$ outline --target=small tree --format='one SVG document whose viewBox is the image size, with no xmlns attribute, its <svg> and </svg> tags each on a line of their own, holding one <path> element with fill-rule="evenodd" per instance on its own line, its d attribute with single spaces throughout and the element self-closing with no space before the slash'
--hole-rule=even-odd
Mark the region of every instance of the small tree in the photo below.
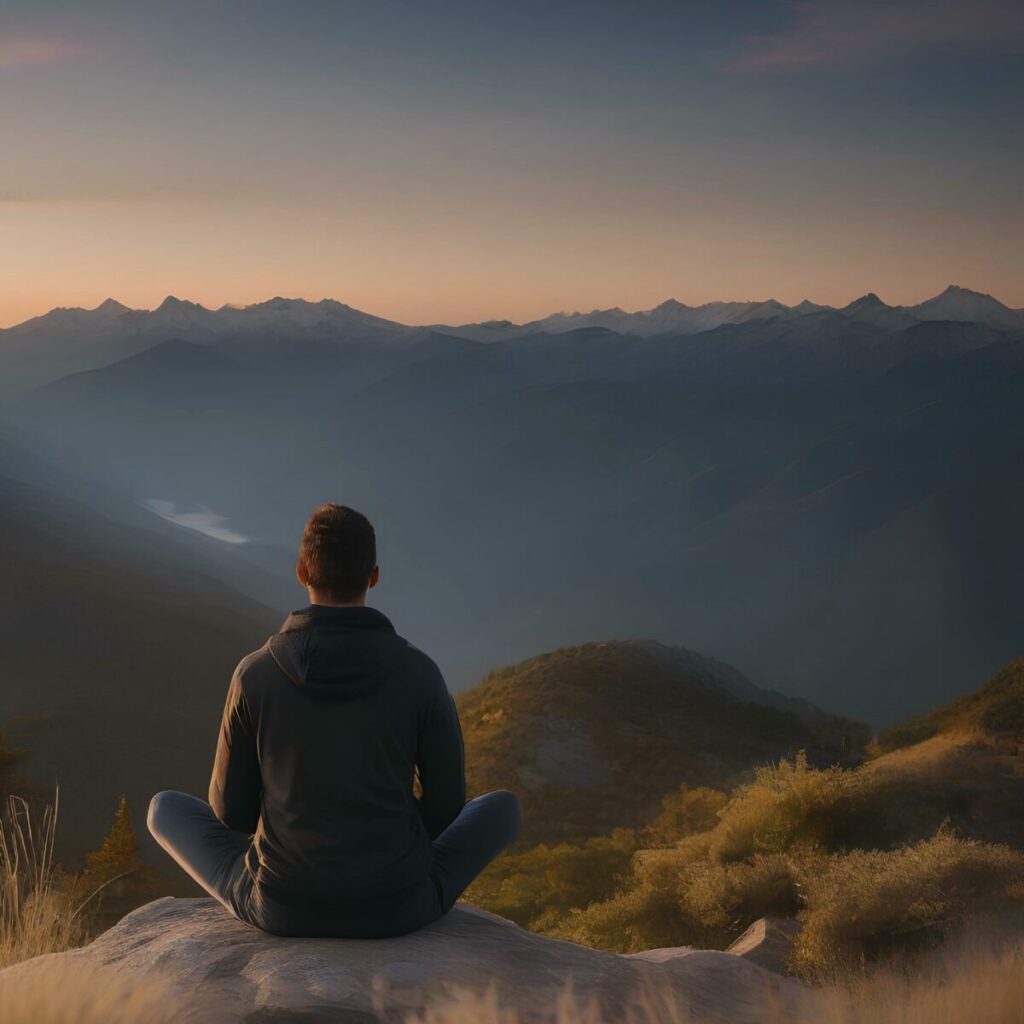
<svg viewBox="0 0 1024 1024">
<path fill-rule="evenodd" d="M 125 794 L 121 794 L 111 828 L 98 850 L 86 854 L 86 865 L 84 876 L 94 884 L 102 885 L 119 878 L 133 875 L 148 876 L 149 870 L 141 861 L 138 856 L 135 830 Z"/>
<path fill-rule="evenodd" d="M 68 884 L 76 902 L 89 919 L 93 928 L 108 927 L 126 913 L 150 899 L 154 890 L 154 877 L 151 868 L 142 861 L 138 854 L 136 834 L 126 796 L 121 794 L 111 827 L 98 849 L 86 854 L 84 871 L 69 877 Z"/>
</svg>

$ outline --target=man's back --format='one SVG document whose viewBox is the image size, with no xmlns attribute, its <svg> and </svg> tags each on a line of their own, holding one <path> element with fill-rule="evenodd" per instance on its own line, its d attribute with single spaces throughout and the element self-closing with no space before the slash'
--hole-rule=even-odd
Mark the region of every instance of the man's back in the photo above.
<svg viewBox="0 0 1024 1024">
<path fill-rule="evenodd" d="M 279 633 L 240 663 L 231 682 L 208 796 L 216 815 L 232 829 L 255 834 L 246 860 L 259 888 L 274 901 L 296 908 L 396 892 L 421 882 L 429 874 L 433 857 L 431 842 L 457 815 L 465 802 L 463 743 L 455 705 L 434 662 L 398 635 L 385 615 L 367 606 L 340 607 L 313 605 L 288 617 Z M 423 792 L 421 801 L 413 795 L 413 776 L 418 766 Z"/>
<path fill-rule="evenodd" d="M 435 663 L 396 634 L 387 617 L 364 604 L 367 592 L 379 583 L 375 531 L 365 516 L 348 506 L 329 503 L 315 509 L 304 530 L 295 573 L 312 603 L 287 618 L 280 632 L 240 663 L 232 678 L 224 710 L 207 803 L 187 793 L 168 789 L 152 796 L 146 818 L 150 832 L 177 863 L 236 918 L 278 935 L 381 937 L 408 933 L 444 915 L 481 870 L 514 841 L 522 818 L 519 803 L 513 793 L 500 789 L 465 802 L 464 748 L 456 707 Z M 414 773 L 419 775 L 422 797 L 414 794 Z"/>
</svg>

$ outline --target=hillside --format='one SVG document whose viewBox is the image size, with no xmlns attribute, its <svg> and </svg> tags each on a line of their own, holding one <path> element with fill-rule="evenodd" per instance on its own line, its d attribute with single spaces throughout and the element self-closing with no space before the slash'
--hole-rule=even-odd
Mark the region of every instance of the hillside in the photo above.
<svg viewBox="0 0 1024 1024">
<path fill-rule="evenodd" d="M 498 860 L 474 883 L 469 896 L 483 905 L 545 934 L 623 952 L 682 944 L 724 948 L 761 916 L 799 917 L 801 925 L 789 967 L 808 977 L 826 977 L 837 969 L 858 971 L 886 957 L 929 949 L 972 914 L 1019 914 L 1024 906 L 1024 758 L 1018 735 L 1024 662 L 1018 661 L 952 706 L 926 717 L 931 735 L 915 744 L 907 734 L 889 740 L 910 743 L 857 765 L 816 767 L 804 756 L 762 765 L 729 795 L 686 787 L 666 802 L 652 828 L 614 828 L 583 841 L 539 844 L 513 850 Z M 722 740 L 709 731 L 710 745 Z M 617 825 L 635 823 L 623 815 Z"/>
<path fill-rule="evenodd" d="M 997 748 L 1006 755 L 1024 754 L 1024 658 L 1018 658 L 996 673 L 981 687 L 923 715 L 906 719 L 883 731 L 877 738 L 876 747 L 883 754 L 909 747 L 940 736 L 974 740 L 984 746 Z"/>
<path fill-rule="evenodd" d="M 275 629 L 278 615 L 205 576 L 203 562 L 189 549 L 154 532 L 115 523 L 62 494 L 5 474 L 7 449 L 0 450 L 0 554 L 4 600 L 0 639 L 5 654 L 0 701 L 0 731 L 11 744 L 29 749 L 30 757 L 18 770 L 52 800 L 55 783 L 60 789 L 58 856 L 73 858 L 97 845 L 111 822 L 120 792 L 125 792 L 138 823 L 153 792 L 166 787 L 205 792 L 227 683 L 236 662 Z"/>
<path fill-rule="evenodd" d="M 753 766 L 807 749 L 811 761 L 824 764 L 856 759 L 867 739 L 867 727 L 757 688 L 730 666 L 692 652 L 647 641 L 623 641 L 563 648 L 489 674 L 479 686 L 457 696 L 466 739 L 468 781 L 472 794 L 503 786 L 514 789 L 524 801 L 524 841 L 579 839 L 646 822 L 654 814 L 662 797 L 683 782 L 726 789 L 748 777 Z"/>
</svg>

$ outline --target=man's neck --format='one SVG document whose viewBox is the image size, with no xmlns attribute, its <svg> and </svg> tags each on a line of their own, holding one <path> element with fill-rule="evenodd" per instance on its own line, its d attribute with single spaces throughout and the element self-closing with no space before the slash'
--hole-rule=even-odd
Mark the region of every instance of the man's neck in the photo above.
<svg viewBox="0 0 1024 1024">
<path fill-rule="evenodd" d="M 349 601 L 338 601 L 320 593 L 308 590 L 309 598 L 311 604 L 320 606 L 341 608 L 344 607 L 365 607 L 365 593 L 357 599 Z"/>
</svg>

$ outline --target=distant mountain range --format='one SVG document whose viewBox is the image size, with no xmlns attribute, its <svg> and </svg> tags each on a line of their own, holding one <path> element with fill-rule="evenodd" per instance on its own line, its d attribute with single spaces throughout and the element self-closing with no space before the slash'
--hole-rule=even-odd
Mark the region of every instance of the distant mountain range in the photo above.
<svg viewBox="0 0 1024 1024">
<path fill-rule="evenodd" d="M 459 325 L 411 326 L 373 316 L 331 299 L 316 302 L 278 297 L 243 307 L 226 305 L 214 310 L 170 295 L 154 310 L 135 310 L 109 298 L 94 309 L 59 308 L 15 326 L 0 330 L 0 367 L 4 392 L 39 385 L 69 373 L 101 366 L 175 337 L 198 343 L 275 339 L 279 343 L 410 343 L 430 334 L 487 342 L 596 328 L 639 337 L 698 334 L 726 325 L 764 321 L 829 323 L 837 319 L 896 329 L 931 321 L 970 322 L 1001 330 L 1024 330 L 1024 310 L 1011 309 L 989 295 L 950 285 L 940 294 L 915 306 L 888 306 L 872 292 L 839 309 L 806 300 L 792 307 L 775 300 L 714 302 L 691 306 L 670 299 L 651 309 L 629 313 L 617 307 L 583 313 L 559 313 L 521 325 L 499 320 Z"/>
<path fill-rule="evenodd" d="M 305 599 L 293 579 L 294 552 L 304 518 L 320 500 L 344 500 L 367 511 L 379 528 L 383 575 L 374 597 L 411 639 L 434 654 L 455 688 L 466 688 L 492 667 L 577 642 L 651 637 L 720 656 L 763 685 L 882 725 L 943 702 L 1024 651 L 1024 315 L 986 295 L 954 287 L 915 307 L 890 307 L 871 294 L 843 308 L 769 303 L 664 304 L 651 311 L 559 315 L 533 323 L 408 327 L 336 303 L 278 299 L 244 308 L 211 310 L 171 298 L 149 313 L 106 302 L 94 311 L 59 310 L 0 333 L 1 434 L 34 458 L 69 470 L 51 481 L 53 493 L 131 531 L 147 521 L 154 551 L 177 537 L 213 578 L 280 611 Z M 157 518 L 148 508 L 198 508 L 242 543 L 223 543 Z"/>
<path fill-rule="evenodd" d="M 499 321 L 440 329 L 481 340 L 540 332 L 553 333 L 588 327 L 596 327 L 645 337 L 662 333 L 693 334 L 724 325 L 777 318 L 796 319 L 816 314 L 833 313 L 852 319 L 884 320 L 888 325 L 905 326 L 918 321 L 945 320 L 976 322 L 999 328 L 1018 329 L 1024 325 L 1024 310 L 1011 309 L 989 295 L 950 285 L 940 294 L 914 307 L 887 306 L 874 293 L 870 293 L 839 309 L 805 300 L 792 307 L 772 299 L 752 302 L 712 302 L 693 307 L 671 299 L 649 310 L 628 313 L 618 307 L 584 313 L 560 313 L 522 325 Z"/>
</svg>

